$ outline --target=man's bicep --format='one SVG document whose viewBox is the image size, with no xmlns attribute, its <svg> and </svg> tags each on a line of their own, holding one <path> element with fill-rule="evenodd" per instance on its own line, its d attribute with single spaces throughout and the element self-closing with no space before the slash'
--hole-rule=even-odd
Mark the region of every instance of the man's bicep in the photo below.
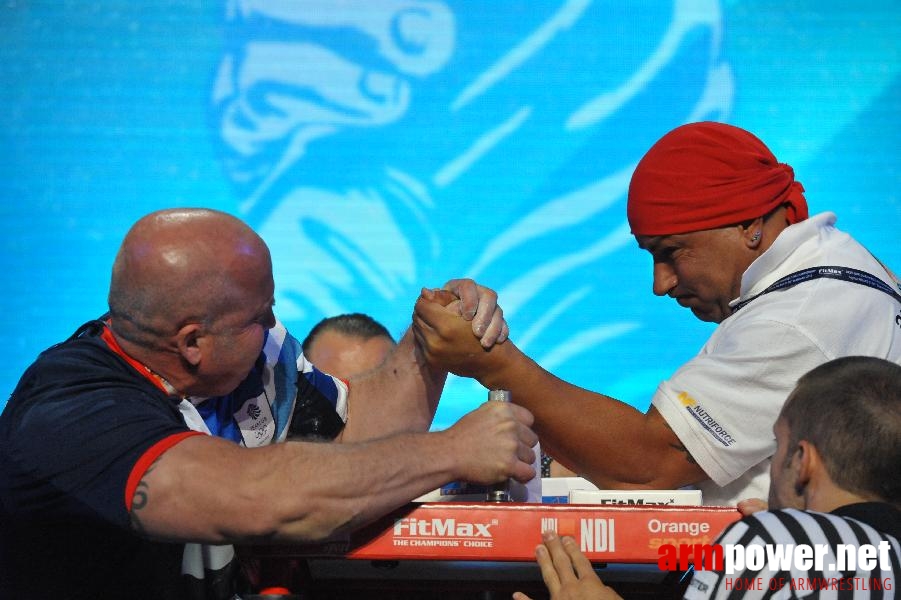
<svg viewBox="0 0 901 600">
<path fill-rule="evenodd" d="M 247 452 L 231 442 L 207 435 L 184 436 L 155 455 L 145 470 L 130 482 L 126 494 L 132 528 L 139 534 L 150 538 L 174 541 L 193 541 L 215 543 L 223 541 L 221 524 L 232 509 L 229 505 L 243 499 L 242 489 L 246 489 L 236 453 Z M 227 485 L 229 479 L 234 483 L 234 488 Z"/>
<path fill-rule="evenodd" d="M 709 476 L 692 456 L 688 449 L 679 438 L 663 416 L 656 407 L 651 406 L 646 415 L 648 429 L 657 440 L 661 447 L 658 470 L 662 474 L 658 479 L 666 482 L 667 487 L 675 488 L 698 483 L 708 480 Z"/>
</svg>

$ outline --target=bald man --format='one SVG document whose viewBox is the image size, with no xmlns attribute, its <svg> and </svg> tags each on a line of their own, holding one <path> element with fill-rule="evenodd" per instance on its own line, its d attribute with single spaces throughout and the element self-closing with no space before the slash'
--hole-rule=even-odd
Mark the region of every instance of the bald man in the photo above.
<svg viewBox="0 0 901 600">
<path fill-rule="evenodd" d="M 627 215 L 637 243 L 653 259 L 653 293 L 671 297 L 701 320 L 719 324 L 699 354 L 659 385 L 646 414 L 607 395 L 585 390 L 554 377 L 508 342 L 485 351 L 470 340 L 468 325 L 426 292 L 417 303 L 414 324 L 429 360 L 457 374 L 477 378 L 485 387 L 511 390 L 512 399 L 535 414 L 535 428 L 547 453 L 602 488 L 678 488 L 694 484 L 703 490 L 704 503 L 729 505 L 748 497 L 764 497 L 769 486 L 769 464 L 776 447 L 772 427 L 796 377 L 829 360 L 848 355 L 874 356 L 901 364 L 901 289 L 893 275 L 859 243 L 834 227 L 836 216 L 828 212 L 808 218 L 803 189 L 788 164 L 779 163 L 763 142 L 742 128 L 704 121 L 679 127 L 663 136 L 638 163 L 629 188 Z"/>
<path fill-rule="evenodd" d="M 343 380 L 371 371 L 380 365 L 393 350 L 396 344 L 389 331 L 380 323 L 368 315 L 360 313 L 349 313 L 324 318 L 312 328 L 302 343 L 303 352 L 306 357 L 321 370 Z"/>
<path fill-rule="evenodd" d="M 0 598 L 187 598 L 182 572 L 190 543 L 306 542 L 351 530 L 449 481 L 461 479 L 489 484 L 511 477 L 525 482 L 532 477 L 535 438 L 528 410 L 504 403 L 488 403 L 443 432 L 426 433 L 447 373 L 421 361 L 411 334 L 405 335 L 380 372 L 351 388 L 311 367 L 274 318 L 271 257 L 263 240 L 241 221 L 224 213 L 201 209 L 173 209 L 154 213 L 139 220 L 125 237 L 112 269 L 108 317 L 85 324 L 68 340 L 45 351 L 23 375 L 0 418 Z M 302 406 L 339 399 L 346 421 L 333 443 L 290 442 L 265 445 L 290 429 L 277 406 L 267 413 L 267 396 L 295 396 Z M 506 332 L 492 293 L 469 282 L 450 286 L 461 297 L 479 343 L 491 344 Z M 243 443 L 236 443 L 209 429 L 220 420 L 201 413 L 208 403 L 223 404 L 226 415 L 238 420 Z"/>
</svg>

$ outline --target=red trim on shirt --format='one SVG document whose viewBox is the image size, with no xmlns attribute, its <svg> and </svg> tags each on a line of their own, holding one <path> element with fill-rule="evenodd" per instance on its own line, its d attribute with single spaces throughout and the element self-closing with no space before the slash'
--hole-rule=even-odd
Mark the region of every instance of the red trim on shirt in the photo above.
<svg viewBox="0 0 901 600">
<path fill-rule="evenodd" d="M 151 372 L 147 367 L 124 352 L 115 339 L 109 327 L 105 325 L 100 337 L 108 346 L 111 350 L 125 360 L 131 366 L 163 392 L 167 395 L 172 395 L 171 391 L 166 388 L 160 377 Z"/>
<path fill-rule="evenodd" d="M 157 442 L 146 451 L 136 462 L 128 478 L 125 490 L 125 504 L 128 511 L 131 511 L 133 498 L 138 485 L 146 472 L 154 462 L 166 451 L 186 438 L 198 435 L 206 435 L 205 433 L 196 431 L 186 431 L 170 435 Z"/>
</svg>

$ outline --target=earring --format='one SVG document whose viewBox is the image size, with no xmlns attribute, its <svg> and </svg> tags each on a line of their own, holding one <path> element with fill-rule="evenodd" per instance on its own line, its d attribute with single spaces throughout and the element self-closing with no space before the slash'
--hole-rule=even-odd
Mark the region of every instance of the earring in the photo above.
<svg viewBox="0 0 901 600">
<path fill-rule="evenodd" d="M 761 231 L 757 229 L 750 239 L 750 243 L 754 243 L 758 242 L 761 236 Z"/>
</svg>

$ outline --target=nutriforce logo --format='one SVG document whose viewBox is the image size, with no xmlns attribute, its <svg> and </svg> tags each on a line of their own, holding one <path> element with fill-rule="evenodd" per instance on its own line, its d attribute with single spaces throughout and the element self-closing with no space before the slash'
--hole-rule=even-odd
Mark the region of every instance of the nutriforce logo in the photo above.
<svg viewBox="0 0 901 600">
<path fill-rule="evenodd" d="M 493 547 L 493 541 L 492 528 L 498 524 L 497 518 L 487 522 L 479 522 L 459 521 L 454 518 L 439 518 L 425 519 L 408 517 L 396 520 L 393 530 L 393 546 L 431 546 L 454 547 L 482 547 L 489 548 Z"/>
<path fill-rule="evenodd" d="M 734 444 L 735 440 L 727 430 L 723 427 L 693 398 L 688 393 L 683 391 L 678 394 L 678 399 L 693 418 L 699 422 L 718 442 L 727 447 Z"/>
</svg>

